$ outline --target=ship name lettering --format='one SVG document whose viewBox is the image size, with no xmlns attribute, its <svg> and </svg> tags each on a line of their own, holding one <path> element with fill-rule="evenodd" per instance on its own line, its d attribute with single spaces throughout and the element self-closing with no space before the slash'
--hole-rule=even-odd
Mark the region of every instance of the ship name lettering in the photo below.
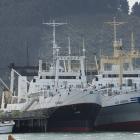
<svg viewBox="0 0 140 140">
<path fill-rule="evenodd" d="M 63 102 L 61 101 L 57 101 L 59 102 L 55 102 L 55 104 L 63 104 Z"/>
<path fill-rule="evenodd" d="M 124 103 L 128 103 L 130 101 L 126 100 L 122 100 L 121 102 L 120 100 L 120 104 Z"/>
<path fill-rule="evenodd" d="M 119 104 L 119 101 L 116 101 L 115 104 Z"/>
</svg>

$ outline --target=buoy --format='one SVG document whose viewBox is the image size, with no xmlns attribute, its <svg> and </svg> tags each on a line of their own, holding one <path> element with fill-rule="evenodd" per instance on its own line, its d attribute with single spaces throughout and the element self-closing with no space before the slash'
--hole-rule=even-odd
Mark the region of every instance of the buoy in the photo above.
<svg viewBox="0 0 140 140">
<path fill-rule="evenodd" d="M 8 140 L 15 140 L 12 135 L 9 135 L 8 138 Z"/>
</svg>

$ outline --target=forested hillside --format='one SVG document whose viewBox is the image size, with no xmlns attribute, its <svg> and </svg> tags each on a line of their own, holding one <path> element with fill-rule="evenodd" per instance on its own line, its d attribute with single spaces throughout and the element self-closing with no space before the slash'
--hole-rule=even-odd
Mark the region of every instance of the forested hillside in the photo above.
<svg viewBox="0 0 140 140">
<path fill-rule="evenodd" d="M 59 22 L 66 22 L 69 24 L 57 28 L 57 44 L 64 49 L 60 52 L 67 54 L 67 50 L 68 42 L 67 37 L 70 36 L 71 40 L 71 46 L 73 50 L 73 53 L 81 53 L 82 42 L 82 38 L 85 38 L 85 45 L 87 50 L 86 52 L 89 60 L 93 62 L 93 56 L 95 53 L 99 54 L 99 50 L 101 49 L 107 53 L 110 53 L 112 50 L 112 27 L 111 27 L 103 22 L 112 20 L 115 15 L 119 21 L 120 20 L 128 23 L 118 28 L 118 38 L 123 38 L 124 42 L 124 47 L 130 48 L 130 35 L 133 30 L 136 37 L 136 47 L 139 48 L 140 26 L 140 17 L 128 15 L 128 4 L 127 0 L 12 0 L 8 1 L 2 0 L 0 2 L 0 57 L 1 63 L 0 68 L 0 77 L 3 77 L 5 75 L 8 65 L 13 62 L 17 65 L 26 65 L 27 59 L 27 46 L 29 50 L 29 61 L 30 65 L 38 65 L 38 59 L 41 58 L 45 59 L 51 57 L 52 51 L 51 38 L 52 40 L 52 28 L 46 26 L 41 23 L 48 22 L 54 19 Z"/>
</svg>

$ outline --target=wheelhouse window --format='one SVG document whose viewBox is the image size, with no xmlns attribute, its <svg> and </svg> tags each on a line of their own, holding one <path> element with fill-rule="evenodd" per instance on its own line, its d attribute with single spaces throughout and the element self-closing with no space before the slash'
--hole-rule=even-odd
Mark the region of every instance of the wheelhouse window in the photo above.
<svg viewBox="0 0 140 140">
<path fill-rule="evenodd" d="M 95 77 L 95 81 L 98 81 L 98 77 Z"/>
<path fill-rule="evenodd" d="M 79 85 L 76 85 L 76 88 L 81 88 L 83 86 Z"/>
<path fill-rule="evenodd" d="M 128 63 L 124 63 L 123 65 L 123 69 L 127 71 L 129 68 L 129 64 Z"/>
<path fill-rule="evenodd" d="M 112 69 L 112 64 L 105 63 L 104 66 L 104 70 L 107 71 L 111 71 Z"/>
<path fill-rule="evenodd" d="M 139 77 L 139 75 L 137 74 L 124 74 L 123 77 Z"/>
<path fill-rule="evenodd" d="M 55 79 L 55 76 L 46 76 L 46 79 Z"/>
<path fill-rule="evenodd" d="M 76 79 L 76 76 L 59 76 L 59 79 Z"/>
<path fill-rule="evenodd" d="M 133 68 L 136 69 L 140 69 L 140 58 L 135 58 L 132 60 Z"/>
<path fill-rule="evenodd" d="M 119 76 L 116 74 L 110 74 L 109 73 L 108 78 L 114 78 Z"/>
<path fill-rule="evenodd" d="M 42 63 L 42 70 L 45 71 L 47 69 L 46 64 L 47 63 Z"/>
<path fill-rule="evenodd" d="M 119 77 L 119 74 L 110 74 L 106 75 L 103 75 L 103 78 L 115 78 Z M 139 77 L 139 74 L 123 74 L 124 79 L 125 78 L 134 77 L 136 77 L 134 78 Z"/>
</svg>

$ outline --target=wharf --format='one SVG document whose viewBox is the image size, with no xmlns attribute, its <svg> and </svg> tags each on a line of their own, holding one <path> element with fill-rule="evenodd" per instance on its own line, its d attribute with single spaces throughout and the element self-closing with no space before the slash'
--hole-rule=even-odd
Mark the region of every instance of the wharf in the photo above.
<svg viewBox="0 0 140 140">
<path fill-rule="evenodd" d="M 13 112 L 15 113 L 14 115 L 16 116 L 13 116 L 13 114 L 5 114 L 5 116 L 0 117 L 0 120 L 4 121 L 5 120 L 13 120 L 15 123 L 15 125 L 13 129 L 13 133 L 23 133 L 27 132 L 25 133 L 36 132 L 46 132 L 47 130 L 47 124 L 49 116 L 50 115 L 43 115 L 43 112 L 41 111 L 37 111 L 31 112 L 25 111 L 27 112 L 21 112 L 23 113 L 17 112 Z"/>
</svg>

